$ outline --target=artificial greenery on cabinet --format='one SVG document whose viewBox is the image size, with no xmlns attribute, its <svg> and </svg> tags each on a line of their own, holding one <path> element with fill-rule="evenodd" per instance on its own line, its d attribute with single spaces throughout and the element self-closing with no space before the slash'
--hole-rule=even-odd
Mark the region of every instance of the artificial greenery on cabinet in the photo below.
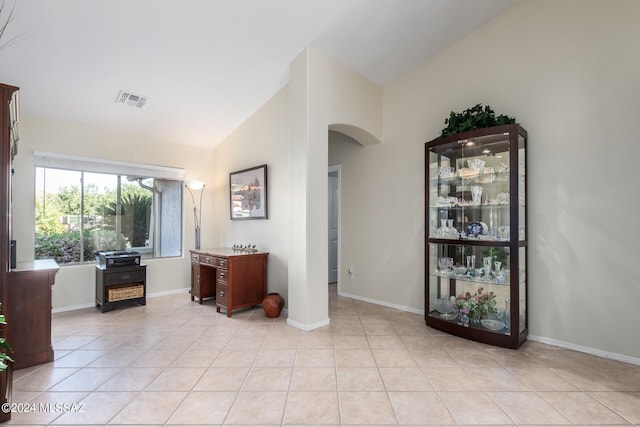
<svg viewBox="0 0 640 427">
<path fill-rule="evenodd" d="M 482 104 L 476 104 L 475 106 L 467 109 L 459 114 L 451 110 L 449 118 L 445 119 L 446 126 L 441 133 L 441 137 L 452 135 L 472 130 L 516 123 L 515 118 L 502 114 L 497 116 L 492 108 L 488 105 L 483 107 Z"/>
</svg>

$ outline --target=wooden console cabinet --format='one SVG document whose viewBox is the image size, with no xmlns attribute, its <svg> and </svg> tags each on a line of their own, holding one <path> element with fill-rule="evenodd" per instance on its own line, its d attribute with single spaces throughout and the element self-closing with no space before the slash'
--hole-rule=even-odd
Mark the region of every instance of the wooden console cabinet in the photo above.
<svg viewBox="0 0 640 427">
<path fill-rule="evenodd" d="M 191 250 L 191 300 L 197 297 L 201 304 L 205 298 L 216 298 L 216 311 L 226 310 L 227 317 L 232 317 L 232 310 L 259 305 L 266 295 L 267 287 L 267 274 L 268 252 L 243 252 L 228 248 L 220 248 L 207 250 Z"/>
<path fill-rule="evenodd" d="M 137 265 L 109 268 L 99 265 L 96 266 L 96 307 L 99 307 L 103 313 L 112 310 L 119 305 L 132 304 L 146 305 L 146 264 Z"/>
<path fill-rule="evenodd" d="M 20 369 L 55 360 L 51 342 L 51 331 L 52 287 L 54 283 L 56 274 L 59 269 L 54 260 L 36 260 L 34 261 L 17 263 L 16 268 L 10 271 L 8 278 L 8 304 L 2 308 L 6 316 L 8 330 L 7 339 L 13 350 L 14 369 Z"/>
<path fill-rule="evenodd" d="M 2 312 L 7 314 L 10 308 L 9 297 L 10 243 L 12 236 L 12 215 L 11 198 L 12 160 L 16 153 L 16 131 L 15 123 L 17 110 L 17 95 L 20 88 L 0 83 L 0 262 L 2 266 L 0 270 L 0 300 Z M 11 402 L 12 374 L 15 364 L 10 363 L 7 369 L 0 373 L 0 404 Z M 2 332 L 1 336 L 7 339 L 7 343 L 12 344 L 9 325 L 0 328 Z M 11 412 L 0 411 L 0 422 L 5 422 L 11 418 Z M 52 312 L 49 307 L 48 313 Z"/>
</svg>

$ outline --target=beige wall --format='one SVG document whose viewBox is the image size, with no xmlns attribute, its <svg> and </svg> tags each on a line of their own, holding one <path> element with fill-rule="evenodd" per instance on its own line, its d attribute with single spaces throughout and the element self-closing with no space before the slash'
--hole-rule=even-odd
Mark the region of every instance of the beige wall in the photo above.
<svg viewBox="0 0 640 427">
<path fill-rule="evenodd" d="M 327 210 L 328 184 L 328 136 L 330 127 L 337 124 L 359 129 L 371 139 L 381 140 L 382 130 L 382 89 L 378 86 L 313 49 L 306 49 L 295 58 L 290 67 L 289 98 L 290 129 L 289 140 L 290 217 L 289 280 L 289 296 L 291 300 L 288 323 L 303 329 L 313 329 L 328 323 L 328 216 Z"/>
<path fill-rule="evenodd" d="M 213 150 L 213 174 L 214 208 L 211 215 L 211 226 L 214 230 L 216 246 L 232 246 L 236 244 L 256 244 L 259 249 L 269 252 L 268 291 L 281 293 L 288 305 L 287 286 L 287 277 L 289 229 L 289 217 L 288 174 L 289 162 L 287 152 L 288 142 L 287 87 L 278 93 Z M 257 166 L 267 163 L 268 201 L 268 220 L 230 220 L 229 173 L 235 171 Z"/>
<path fill-rule="evenodd" d="M 269 252 L 269 291 L 282 294 L 289 310 L 288 321 L 303 329 L 312 329 L 328 320 L 327 265 L 327 151 L 329 127 L 333 124 L 349 125 L 345 129 L 365 135 L 369 143 L 382 135 L 382 89 L 316 51 L 306 50 L 293 61 L 290 70 L 292 81 L 214 149 L 213 160 L 215 203 L 214 219 L 215 237 L 219 245 L 230 246 L 236 243 L 256 243 L 259 248 Z M 268 164 L 269 220 L 233 221 L 229 220 L 229 172 L 263 164 Z"/>
<path fill-rule="evenodd" d="M 164 166 L 185 168 L 187 179 L 199 179 L 211 183 L 211 160 L 212 150 L 195 148 L 166 141 L 160 141 L 139 135 L 128 134 L 75 124 L 55 122 L 39 118 L 23 116 L 21 122 L 21 137 L 18 154 L 14 163 L 15 172 L 13 182 L 13 213 L 14 237 L 18 243 L 18 260 L 33 260 L 34 246 L 34 173 L 33 152 L 38 151 Z M 189 287 L 190 271 L 188 248 L 194 247 L 194 236 L 191 203 L 185 198 L 184 224 L 183 238 L 187 256 L 147 261 L 147 295 L 175 292 Z M 94 305 L 95 299 L 95 267 L 91 265 L 63 266 L 57 275 L 53 293 L 53 306 L 55 310 Z M 203 248 L 213 241 L 212 229 L 203 217 L 203 229 L 202 242 Z M 212 191 L 208 186 L 204 195 L 203 208 L 205 215 L 213 210 Z"/>
<path fill-rule="evenodd" d="M 530 320 L 530 335 L 537 339 L 640 363 L 640 344 L 635 323 L 640 292 L 636 253 L 637 163 L 640 156 L 636 124 L 640 115 L 640 25 L 640 2 L 633 0 L 523 0 L 500 16 L 384 88 L 383 144 L 362 147 L 340 136 L 332 138 L 328 155 L 315 158 L 309 170 L 320 171 L 329 164 L 342 164 L 342 197 L 341 290 L 348 295 L 417 312 L 424 311 L 424 142 L 438 136 L 450 111 L 460 111 L 477 103 L 490 104 L 497 112 L 513 115 L 529 132 Z M 14 200 L 20 260 L 33 253 L 26 242 L 33 241 L 33 166 L 30 154 L 33 149 L 186 167 L 188 177 L 208 181 L 203 210 L 203 247 L 251 242 L 271 252 L 269 284 L 271 291 L 286 292 L 291 259 L 289 239 L 294 239 L 290 205 L 290 170 L 288 92 L 286 87 L 214 150 L 212 165 L 210 152 L 108 132 L 23 118 L 21 153 L 16 164 L 17 193 Z M 264 163 L 269 165 L 269 220 L 232 222 L 228 218 L 228 172 Z M 92 267 L 63 268 L 53 291 L 55 306 L 81 305 L 92 301 Z M 181 259 L 150 263 L 150 292 L 186 287 L 189 263 Z M 119 158 L 115 155 L 141 139 L 143 148 Z M 191 225 L 186 214 L 186 247 L 192 247 Z M 353 266 L 356 277 L 349 279 L 346 267 Z M 306 246 L 322 236 L 316 232 Z"/>
<path fill-rule="evenodd" d="M 424 142 L 438 136 L 450 111 L 461 111 L 478 103 L 490 104 L 497 112 L 513 115 L 529 131 L 529 251 L 530 335 L 536 339 L 640 362 L 640 346 L 635 319 L 640 295 L 637 244 L 637 163 L 640 153 L 637 123 L 640 116 L 640 38 L 639 1 L 525 0 L 452 46 L 384 88 L 384 144 L 370 147 L 332 143 L 330 161 L 342 164 L 343 177 L 342 250 L 342 290 L 362 298 L 423 311 Z M 354 265 L 355 279 L 348 278 L 344 265 Z"/>
</svg>

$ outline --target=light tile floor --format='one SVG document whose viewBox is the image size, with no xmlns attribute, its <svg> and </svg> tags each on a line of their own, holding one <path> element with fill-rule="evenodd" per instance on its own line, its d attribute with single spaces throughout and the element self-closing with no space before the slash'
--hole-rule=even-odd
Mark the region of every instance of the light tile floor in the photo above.
<svg viewBox="0 0 640 427">
<path fill-rule="evenodd" d="M 334 285 L 330 289 L 330 326 L 307 333 L 286 325 L 286 318 L 267 319 L 261 309 L 238 311 L 230 318 L 216 312 L 213 300 L 201 305 L 190 301 L 187 293 L 148 299 L 145 307 L 122 307 L 106 314 L 91 308 L 52 315 L 55 362 L 14 372 L 13 404 L 22 404 L 22 412 L 13 412 L 10 425 L 251 425 L 324 426 L 473 425 L 640 425 L 640 367 L 528 341 L 517 351 L 497 348 L 454 337 L 426 327 L 421 316 L 337 296 Z"/>
</svg>

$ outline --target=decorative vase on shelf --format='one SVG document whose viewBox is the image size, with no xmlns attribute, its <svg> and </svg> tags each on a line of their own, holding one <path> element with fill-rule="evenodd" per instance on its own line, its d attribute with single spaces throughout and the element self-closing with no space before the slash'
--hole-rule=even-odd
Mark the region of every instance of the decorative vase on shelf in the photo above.
<svg viewBox="0 0 640 427">
<path fill-rule="evenodd" d="M 463 325 L 467 325 L 469 322 L 469 318 L 467 314 L 466 313 L 462 313 L 460 317 L 460 320 Z"/>
<path fill-rule="evenodd" d="M 262 307 L 265 311 L 265 315 L 269 318 L 278 318 L 284 306 L 284 299 L 277 293 L 270 293 L 262 300 Z"/>
</svg>

